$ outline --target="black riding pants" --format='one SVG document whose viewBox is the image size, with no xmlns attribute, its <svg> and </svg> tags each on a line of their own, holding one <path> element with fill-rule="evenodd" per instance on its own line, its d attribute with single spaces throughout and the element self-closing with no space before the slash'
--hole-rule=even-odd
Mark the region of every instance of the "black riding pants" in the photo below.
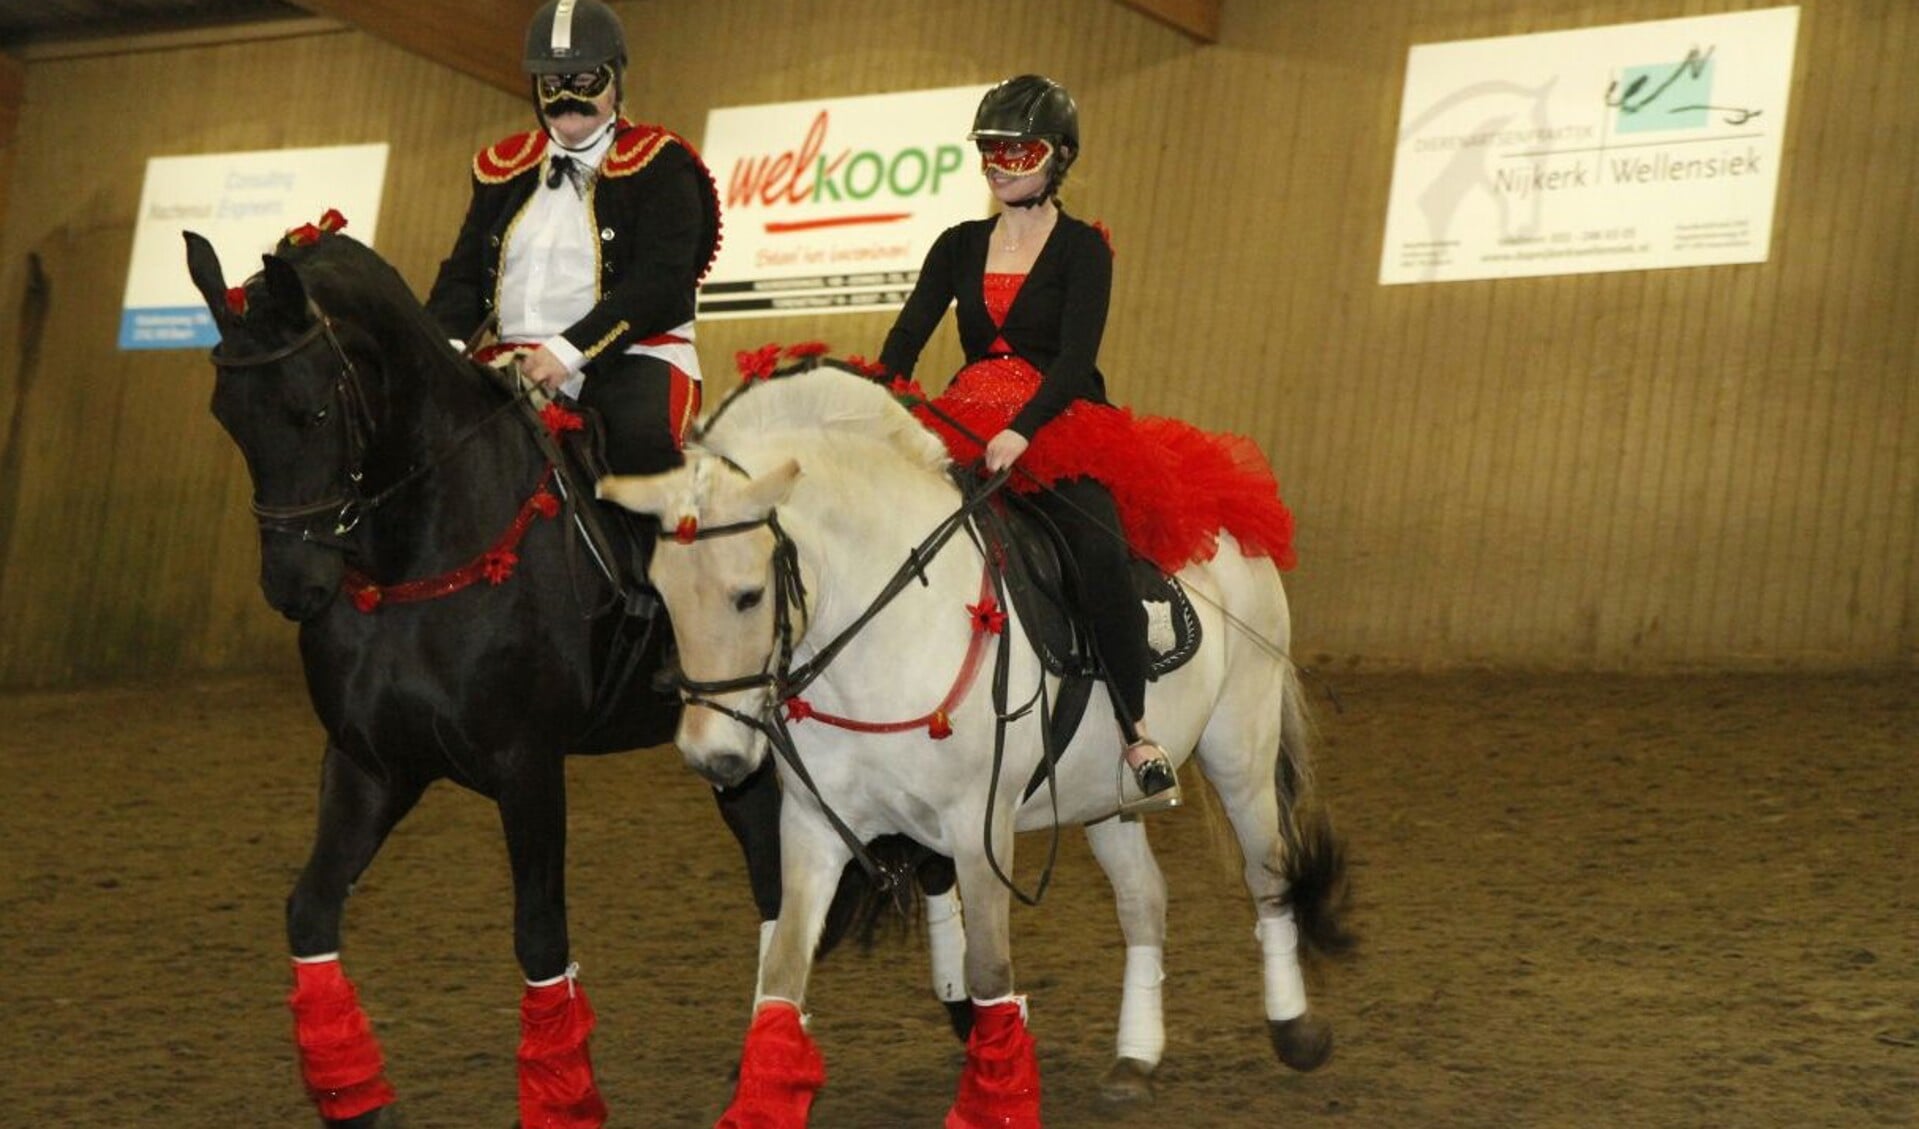
<svg viewBox="0 0 1919 1129">
<path fill-rule="evenodd" d="M 1130 553 L 1122 537 L 1117 509 L 1109 491 L 1097 481 L 1084 477 L 1059 480 L 1050 491 L 1032 495 L 1035 505 L 1057 526 L 1075 561 L 1077 580 L 1069 572 L 1068 595 L 1077 614 L 1089 625 L 1096 648 L 1109 677 L 1117 712 L 1123 709 L 1122 730 L 1130 732 L 1132 722 L 1143 717 L 1145 688 L 1150 662 L 1146 641 L 1146 616 L 1130 578 Z"/>
<path fill-rule="evenodd" d="M 657 474 L 681 465 L 680 441 L 682 430 L 699 405 L 699 386 L 663 359 L 647 355 L 620 354 L 596 359 L 588 366 L 579 402 L 597 412 L 606 433 L 605 455 L 610 470 L 617 475 Z"/>
</svg>

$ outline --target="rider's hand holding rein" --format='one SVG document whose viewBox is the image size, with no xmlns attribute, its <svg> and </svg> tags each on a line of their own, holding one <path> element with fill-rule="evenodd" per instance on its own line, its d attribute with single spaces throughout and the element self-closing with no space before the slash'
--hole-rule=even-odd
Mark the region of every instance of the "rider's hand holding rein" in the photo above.
<svg viewBox="0 0 1919 1129">
<path fill-rule="evenodd" d="M 984 469 L 990 474 L 996 474 L 1012 466 L 1028 448 L 1029 440 L 1020 433 L 1009 428 L 996 433 L 985 447 L 983 458 Z"/>
<path fill-rule="evenodd" d="M 520 361 L 521 372 L 527 380 L 538 385 L 550 396 L 557 395 L 561 386 L 571 375 L 564 363 L 560 361 L 551 349 L 543 344 Z"/>
</svg>

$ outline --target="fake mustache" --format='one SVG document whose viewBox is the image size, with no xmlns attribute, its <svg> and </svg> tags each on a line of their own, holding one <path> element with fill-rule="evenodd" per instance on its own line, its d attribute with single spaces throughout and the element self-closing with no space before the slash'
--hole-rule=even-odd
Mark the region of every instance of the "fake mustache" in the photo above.
<svg viewBox="0 0 1919 1129">
<path fill-rule="evenodd" d="M 571 96 L 563 95 L 543 103 L 543 113 L 549 118 L 555 118 L 568 113 L 591 117 L 599 111 L 592 101 Z"/>
</svg>

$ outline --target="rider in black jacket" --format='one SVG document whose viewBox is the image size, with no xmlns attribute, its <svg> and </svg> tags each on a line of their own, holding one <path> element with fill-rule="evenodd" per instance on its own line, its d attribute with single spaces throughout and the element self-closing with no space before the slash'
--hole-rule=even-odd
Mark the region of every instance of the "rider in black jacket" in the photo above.
<svg viewBox="0 0 1919 1129">
<path fill-rule="evenodd" d="M 692 147 L 671 131 L 618 117 L 626 60 L 624 34 L 617 15 L 597 0 L 553 0 L 536 12 L 527 35 L 525 63 L 541 128 L 504 139 L 476 154 L 471 203 L 451 253 L 442 264 L 426 305 L 451 338 L 462 343 L 489 329 L 521 358 L 522 372 L 551 392 L 565 392 L 598 411 L 608 431 L 608 462 L 616 474 L 652 473 L 677 465 L 680 441 L 699 408 L 700 370 L 692 341 L 696 288 L 719 245 L 719 207 L 712 179 Z"/>
</svg>

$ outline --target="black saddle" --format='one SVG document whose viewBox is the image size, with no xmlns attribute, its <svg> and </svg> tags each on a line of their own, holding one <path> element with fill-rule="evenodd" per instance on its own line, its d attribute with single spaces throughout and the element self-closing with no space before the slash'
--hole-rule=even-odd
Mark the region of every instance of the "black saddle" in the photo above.
<svg viewBox="0 0 1919 1129">
<path fill-rule="evenodd" d="M 1106 680 L 1088 630 L 1073 612 L 1067 592 L 1078 581 L 1069 550 L 1054 524 L 1026 499 L 1010 491 L 1001 491 L 979 510 L 979 530 L 989 562 L 1001 573 L 1007 600 L 1017 612 L 1029 642 L 1047 671 L 1062 679 L 1047 726 L 1046 758 L 1029 782 L 1022 798 L 1033 795 L 1074 735 L 1083 716 L 1093 682 Z M 1187 663 L 1201 644 L 1201 627 L 1192 605 L 1179 582 L 1146 560 L 1133 558 L 1131 577 L 1137 596 L 1148 609 L 1149 680 L 1155 680 Z"/>
</svg>

